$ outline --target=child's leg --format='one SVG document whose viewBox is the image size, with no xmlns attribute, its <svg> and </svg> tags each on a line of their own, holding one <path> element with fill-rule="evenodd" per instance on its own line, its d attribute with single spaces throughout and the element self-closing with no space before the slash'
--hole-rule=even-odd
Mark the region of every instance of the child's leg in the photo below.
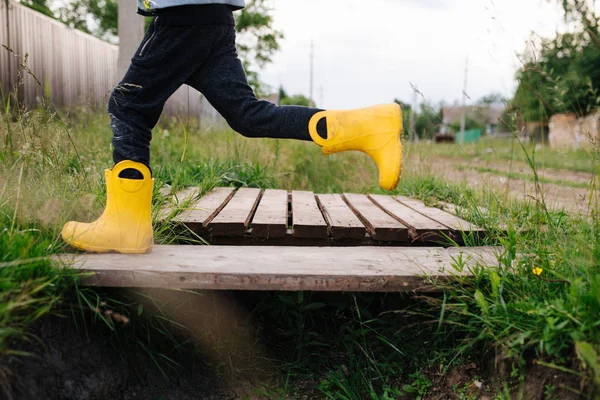
<svg viewBox="0 0 600 400">
<path fill-rule="evenodd" d="M 247 137 L 260 137 L 311 140 L 323 147 L 323 153 L 328 154 L 351 150 L 362 151 L 371 156 L 378 166 L 380 173 L 379 183 L 382 188 L 390 190 L 396 187 L 401 171 L 402 152 L 400 138 L 402 127 L 401 110 L 397 104 L 387 104 L 357 110 L 325 111 L 307 107 L 287 106 L 278 106 L 269 102 L 258 100 L 248 84 L 242 65 L 237 56 L 235 45 L 235 28 L 230 26 L 215 43 L 215 50 L 206 61 L 187 82 L 205 95 L 208 100 L 227 121 L 234 130 Z"/>
<path fill-rule="evenodd" d="M 132 59 L 131 64 L 125 76 L 117 87 L 113 90 L 108 106 L 113 134 L 113 156 L 115 164 L 125 160 L 132 160 L 150 166 L 150 150 L 151 132 L 156 124 L 169 97 L 200 67 L 211 51 L 215 33 L 208 27 L 180 26 L 172 26 L 167 17 L 159 16 L 153 20 L 142 42 Z"/>
<path fill-rule="evenodd" d="M 153 189 L 153 180 L 149 171 L 151 130 L 156 124 L 167 98 L 198 69 L 213 49 L 213 42 L 218 35 L 214 27 L 171 25 L 166 18 L 159 16 L 152 24 L 132 60 L 131 65 L 120 85 L 113 91 L 108 108 L 112 121 L 115 167 L 105 171 L 107 194 L 106 207 L 101 217 L 90 223 L 70 221 L 63 227 L 62 236 L 67 243 L 82 250 L 98 252 L 117 251 L 123 253 L 148 253 L 153 247 L 153 235 L 151 215 L 151 204 Z"/>
<path fill-rule="evenodd" d="M 237 56 L 235 45 L 235 28 L 225 30 L 221 39 L 215 44 L 216 50 L 204 64 L 190 79 L 187 83 L 204 94 L 208 100 L 225 119 L 234 130 L 246 137 L 263 137 L 289 139 L 296 139 L 310 141 L 311 137 L 308 130 L 309 121 L 320 110 L 314 108 L 294 106 L 278 106 L 270 102 L 257 99 L 252 89 L 249 85 L 241 62 Z"/>
</svg>

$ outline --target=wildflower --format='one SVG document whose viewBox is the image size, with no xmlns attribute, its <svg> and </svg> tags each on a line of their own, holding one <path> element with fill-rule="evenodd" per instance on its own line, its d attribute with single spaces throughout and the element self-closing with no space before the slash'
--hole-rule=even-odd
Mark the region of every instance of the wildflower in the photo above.
<svg viewBox="0 0 600 400">
<path fill-rule="evenodd" d="M 537 267 L 532 270 L 533 274 L 537 275 L 535 276 L 540 276 L 543 271 L 543 269 L 539 267 Z"/>
</svg>

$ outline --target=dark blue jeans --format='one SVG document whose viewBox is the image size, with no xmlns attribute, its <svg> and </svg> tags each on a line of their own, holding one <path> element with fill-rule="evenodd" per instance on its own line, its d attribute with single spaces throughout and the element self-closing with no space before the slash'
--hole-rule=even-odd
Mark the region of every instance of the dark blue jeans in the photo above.
<svg viewBox="0 0 600 400">
<path fill-rule="evenodd" d="M 225 119 L 232 129 L 247 137 L 263 137 L 289 139 L 311 140 L 308 130 L 308 121 L 319 109 L 295 106 L 278 106 L 270 102 L 258 100 L 248 82 L 241 63 L 237 56 L 235 44 L 235 27 L 229 24 L 211 25 L 178 24 L 167 16 L 158 16 L 152 21 L 144 38 L 138 49 L 124 78 L 111 94 L 108 107 L 113 135 L 113 158 L 116 163 L 125 160 L 133 160 L 150 166 L 150 144 L 153 128 L 157 123 L 167 99 L 183 84 L 187 84 L 201 92 L 211 104 Z"/>
</svg>

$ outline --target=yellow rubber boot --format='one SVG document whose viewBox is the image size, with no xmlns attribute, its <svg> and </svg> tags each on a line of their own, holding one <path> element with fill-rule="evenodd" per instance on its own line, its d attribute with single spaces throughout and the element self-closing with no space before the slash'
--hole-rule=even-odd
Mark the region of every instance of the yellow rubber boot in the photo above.
<svg viewBox="0 0 600 400">
<path fill-rule="evenodd" d="M 384 104 L 361 109 L 346 111 L 324 111 L 316 113 L 309 122 L 309 132 L 312 139 L 315 143 L 323 147 L 324 155 L 351 150 L 361 151 L 369 155 L 376 163 L 379 169 L 379 184 L 382 189 L 393 190 L 397 185 L 400 177 L 402 164 L 402 147 L 400 137 L 402 130 L 402 117 L 400 105 L 395 104 Z M 327 132 L 327 139 L 323 139 L 317 132 L 317 124 L 322 118 L 326 118 Z"/>
<path fill-rule="evenodd" d="M 151 251 L 153 246 L 153 234 L 151 216 L 151 205 L 154 182 L 148 168 L 143 164 L 131 161 L 122 161 L 109 170 L 105 170 L 105 174 L 107 189 L 107 198 L 106 207 L 100 218 L 91 223 L 69 222 L 63 227 L 62 236 L 67 243 L 76 248 L 91 252 L 106 252 L 115 251 L 121 253 L 147 253 Z M 119 174 L 126 169 L 136 169 L 144 176 L 142 180 L 120 178 Z"/>
</svg>

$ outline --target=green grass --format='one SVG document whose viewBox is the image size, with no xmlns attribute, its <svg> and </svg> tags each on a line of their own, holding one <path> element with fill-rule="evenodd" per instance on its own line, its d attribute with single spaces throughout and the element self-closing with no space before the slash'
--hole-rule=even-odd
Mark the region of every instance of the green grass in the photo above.
<svg viewBox="0 0 600 400">
<path fill-rule="evenodd" d="M 444 286 L 440 296 L 382 295 L 378 294 L 260 293 L 237 294 L 252 308 L 248 318 L 258 332 L 241 331 L 237 337 L 220 338 L 218 332 L 210 332 L 216 371 L 223 374 L 253 375 L 254 364 L 223 362 L 218 353 L 240 351 L 239 361 L 261 346 L 239 346 L 253 338 L 276 353 L 276 375 L 285 377 L 260 389 L 265 397 L 282 398 L 310 391 L 316 398 L 359 399 L 425 398 L 432 391 L 434 377 L 468 362 L 509 364 L 515 373 L 487 383 L 498 400 L 523 379 L 534 362 L 554 371 L 569 371 L 587 392 L 600 388 L 600 319 L 600 223 L 596 207 L 588 219 L 546 209 L 543 202 L 521 203 L 488 191 L 477 191 L 425 173 L 406 172 L 396 193 L 417 197 L 432 205 L 441 200 L 460 205 L 463 217 L 493 232 L 485 244 L 500 244 L 507 248 L 496 267 L 473 269 L 473 277 Z M 0 301 L 0 355 L 18 352 L 20 340 L 28 340 L 30 326 L 50 313 L 72 316 L 64 323 L 75 323 L 83 330 L 107 328 L 124 355 L 137 349 L 146 353 L 165 372 L 178 366 L 173 353 L 199 354 L 195 346 L 200 336 L 176 313 L 163 306 L 174 301 L 163 294 L 141 292 L 127 293 L 78 287 L 78 276 L 47 257 L 67 250 L 58 235 L 67 219 L 92 220 L 102 211 L 105 193 L 102 171 L 111 165 L 110 130 L 107 116 L 85 109 L 55 112 L 42 109 L 26 112 L 7 109 L 0 122 Z M 376 167 L 361 153 L 323 157 L 317 145 L 290 141 L 246 139 L 228 130 L 200 131 L 177 120 L 165 120 L 153 131 L 152 163 L 157 189 L 167 184 L 177 189 L 194 184 L 205 192 L 218 185 L 312 190 L 316 192 L 378 192 Z M 546 149 L 532 162 L 530 148 L 507 141 L 495 151 L 532 165 L 563 166 L 592 172 L 598 163 L 594 152 L 569 152 L 554 160 L 558 153 Z M 434 161 L 437 155 L 455 155 L 456 147 L 420 144 L 408 150 Z M 173 243 L 183 239 L 167 225 L 156 222 L 157 243 Z M 468 150 L 484 158 L 486 143 Z M 181 301 L 191 306 L 200 299 L 192 294 Z M 456 388 L 457 395 L 469 398 L 465 388 Z M 155 212 L 163 200 L 155 193 Z M 532 273 L 536 267 L 544 270 L 539 276 Z M 454 268 L 464 268 L 459 259 Z M 506 234 L 498 227 L 508 225 Z"/>
</svg>

